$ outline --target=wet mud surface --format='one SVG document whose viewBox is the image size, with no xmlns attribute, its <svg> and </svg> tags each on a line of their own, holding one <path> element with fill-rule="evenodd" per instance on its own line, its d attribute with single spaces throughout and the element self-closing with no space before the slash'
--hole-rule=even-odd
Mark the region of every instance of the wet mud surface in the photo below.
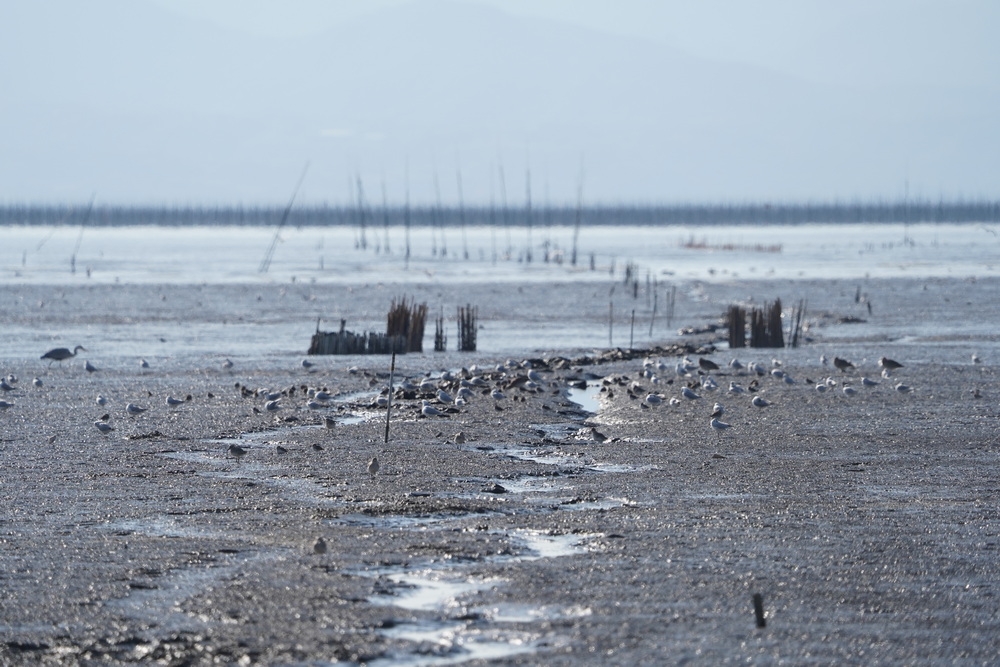
<svg viewBox="0 0 1000 667">
<path fill-rule="evenodd" d="M 748 363 L 757 351 L 709 353 L 721 370 L 679 369 L 683 355 L 540 355 L 527 363 L 477 359 L 474 368 L 422 354 L 401 358 L 394 374 L 389 443 L 384 442 L 388 375 L 386 358 L 323 358 L 310 370 L 297 365 L 302 356 L 245 360 L 229 369 L 218 363 L 83 371 L 81 364 L 10 363 L 17 380 L 3 396 L 0 487 L 5 509 L 0 526 L 0 662 L 7 664 L 259 664 L 696 663 L 989 663 L 1000 650 L 996 607 L 1000 585 L 1000 403 L 996 367 L 979 340 L 931 348 L 893 338 L 855 339 L 831 327 L 813 347 L 756 354 L 765 373 L 727 366 L 733 355 Z M 885 353 L 905 363 L 886 379 L 875 362 Z M 464 382 L 470 392 L 463 405 L 442 403 L 436 391 L 457 395 Z M 766 628 L 755 623 L 752 595 L 763 595 Z M 857 366 L 842 373 L 831 364 L 836 353 Z M 728 429 L 709 426 L 717 402 Z M 266 410 L 267 393 L 277 393 L 278 410 Z M 445 415 L 423 416 L 423 399 Z M 127 402 L 148 408 L 141 415 L 127 415 Z M 308 408 L 317 388 L 331 395 Z M 189 400 L 168 408 L 166 395 Z M 701 398 L 683 398 L 685 385 Z"/>
</svg>

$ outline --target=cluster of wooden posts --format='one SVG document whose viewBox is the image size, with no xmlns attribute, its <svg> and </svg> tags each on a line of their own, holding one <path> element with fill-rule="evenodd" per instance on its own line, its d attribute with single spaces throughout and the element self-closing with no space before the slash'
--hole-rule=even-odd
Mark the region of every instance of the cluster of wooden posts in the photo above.
<svg viewBox="0 0 1000 667">
<path fill-rule="evenodd" d="M 748 312 L 743 306 L 731 305 L 727 312 L 728 342 L 731 349 L 747 347 L 746 332 L 749 321 L 750 337 L 749 346 L 756 348 L 777 348 L 786 346 L 784 329 L 782 319 L 782 304 L 779 298 L 772 303 L 765 304 L 763 308 L 753 308 Z M 789 346 L 797 347 L 801 333 L 802 319 L 806 304 L 802 300 L 794 311 L 789 328 Z"/>
<path fill-rule="evenodd" d="M 346 320 L 341 320 L 339 332 L 324 332 L 319 329 L 319 322 L 310 344 L 308 355 L 389 354 L 393 353 L 422 352 L 426 318 L 428 309 L 426 304 L 417 304 L 404 298 L 399 301 L 393 300 L 387 316 L 386 333 L 371 332 L 357 333 L 346 330 Z M 475 351 L 478 325 L 478 309 L 471 306 L 458 307 L 459 351 Z M 444 319 L 443 314 L 435 321 L 435 351 L 445 351 L 447 338 L 444 333 Z"/>
</svg>

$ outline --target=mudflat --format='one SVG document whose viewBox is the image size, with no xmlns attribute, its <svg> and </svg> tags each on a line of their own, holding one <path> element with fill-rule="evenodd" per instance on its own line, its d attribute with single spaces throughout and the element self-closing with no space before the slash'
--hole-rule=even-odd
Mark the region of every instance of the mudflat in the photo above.
<svg viewBox="0 0 1000 667">
<path fill-rule="evenodd" d="M 807 288 L 816 317 L 808 343 L 794 350 L 720 350 L 717 337 L 677 338 L 640 350 L 536 350 L 514 357 L 417 354 L 397 357 L 390 409 L 388 357 L 317 358 L 305 369 L 299 353 L 249 353 L 224 366 L 221 356 L 163 355 L 147 367 L 108 361 L 87 373 L 83 354 L 59 367 L 26 355 L 4 360 L 15 380 L 3 395 L 0 488 L 5 507 L 0 534 L 0 660 L 6 664 L 430 664 L 891 663 L 992 662 L 1000 652 L 1000 510 L 997 367 L 980 334 L 949 335 L 948 321 L 992 327 L 980 304 L 996 295 L 996 283 L 935 280 L 930 285 L 890 280 L 871 288 L 875 313 L 857 329 L 834 323 L 852 309 L 853 285 L 818 284 Z M 735 284 L 693 288 L 684 313 L 698 321 L 749 287 Z M 78 290 L 68 300 L 80 319 L 102 309 L 103 290 Z M 49 310 L 10 309 L 17 328 L 49 321 Z M 151 306 L 110 327 L 145 326 L 164 314 Z M 904 364 L 884 378 L 876 361 L 887 355 Z M 733 358 L 759 361 L 762 372 L 728 365 Z M 718 402 L 726 429 L 709 425 Z M 843 372 L 832 364 L 836 355 L 855 364 Z M 703 370 L 699 357 L 717 362 L 719 370 Z M 755 614 L 753 595 L 761 595 L 763 619 Z M 443 415 L 423 415 L 424 401 Z M 129 402 L 147 410 L 130 416 Z M 183 307 L 169 316 L 183 323 Z M 939 326 L 927 331 L 928 312 Z"/>
</svg>

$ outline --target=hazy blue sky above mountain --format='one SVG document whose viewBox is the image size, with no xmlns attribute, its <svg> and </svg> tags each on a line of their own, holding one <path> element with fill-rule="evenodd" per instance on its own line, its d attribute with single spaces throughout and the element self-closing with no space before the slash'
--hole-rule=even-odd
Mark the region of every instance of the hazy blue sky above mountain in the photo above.
<svg viewBox="0 0 1000 667">
<path fill-rule="evenodd" d="M 465 201 L 524 200 L 528 170 L 535 201 L 573 202 L 580 183 L 588 201 L 805 200 L 862 197 L 1000 197 L 1000 135 L 994 128 L 1000 105 L 999 3 L 988 0 L 891 0 L 871 1 L 742 0 L 302 0 L 51 0 L 37 4 L 0 0 L 0 155 L 0 202 L 84 201 L 94 192 L 103 201 L 163 203 L 281 203 L 308 160 L 303 199 L 339 203 L 353 197 L 359 177 L 369 200 L 400 200 L 457 202 L 459 177 Z"/>
</svg>

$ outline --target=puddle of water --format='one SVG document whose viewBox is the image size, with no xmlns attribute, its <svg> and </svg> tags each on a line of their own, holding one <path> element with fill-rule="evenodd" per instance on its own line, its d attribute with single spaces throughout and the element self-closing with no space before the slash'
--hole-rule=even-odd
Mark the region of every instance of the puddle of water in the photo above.
<svg viewBox="0 0 1000 667">
<path fill-rule="evenodd" d="M 235 577 L 251 562 L 279 559 L 279 551 L 270 551 L 247 554 L 234 554 L 202 566 L 188 566 L 151 579 L 151 583 L 155 588 L 133 589 L 127 596 L 106 602 L 107 606 L 119 609 L 124 616 L 154 624 L 160 632 L 164 630 L 174 632 L 199 629 L 207 626 L 211 621 L 184 612 L 179 607 L 185 600 L 209 590 L 218 583 Z"/>
<path fill-rule="evenodd" d="M 458 664 L 476 660 L 480 661 L 499 660 L 535 652 L 538 643 L 521 633 L 493 632 L 487 636 L 479 634 L 471 635 L 468 625 L 431 622 L 422 622 L 413 624 L 403 624 L 381 632 L 382 636 L 413 642 L 422 646 L 430 646 L 430 650 L 407 654 L 395 654 L 365 663 L 369 665 L 398 665 L 427 667 Z"/>
<path fill-rule="evenodd" d="M 153 537 L 180 538 L 216 539 L 229 539 L 233 535 L 214 531 L 182 525 L 175 520 L 160 516 L 135 519 L 125 519 L 108 522 L 104 527 L 113 532 L 127 532 Z"/>
<path fill-rule="evenodd" d="M 575 555 L 586 553 L 586 548 L 580 543 L 597 536 L 588 534 L 575 534 L 551 535 L 538 531 L 524 529 L 510 531 L 506 533 L 511 540 L 529 552 L 518 555 L 510 558 L 522 561 L 527 561 Z"/>
<path fill-rule="evenodd" d="M 600 500 L 576 502 L 568 502 L 560 505 L 560 509 L 571 511 L 582 511 L 607 510 L 634 504 L 626 498 L 604 498 Z"/>
<path fill-rule="evenodd" d="M 369 515 L 361 513 L 346 514 L 328 521 L 333 524 L 379 528 L 402 529 L 420 528 L 434 525 L 447 521 L 466 518 L 473 514 L 453 515 L 435 515 L 413 516 L 389 515 Z"/>
<path fill-rule="evenodd" d="M 573 387 L 569 387 L 568 391 L 569 399 L 578 405 L 584 410 L 592 414 L 597 414 L 601 408 L 599 396 L 600 396 L 601 383 L 599 379 L 598 381 L 589 382 L 586 389 L 581 389 Z"/>
<path fill-rule="evenodd" d="M 393 606 L 405 609 L 427 611 L 448 609 L 460 605 L 458 597 L 482 590 L 488 586 L 488 582 L 469 579 L 458 581 L 451 581 L 443 578 L 443 572 L 432 570 L 427 570 L 417 573 L 388 573 L 387 578 L 402 587 L 393 595 L 378 594 L 368 598 L 371 603 L 382 606 Z"/>
<path fill-rule="evenodd" d="M 502 452 L 506 456 L 517 459 L 531 461 L 546 465 L 559 465 L 576 467 L 578 463 L 574 458 L 546 450 L 512 449 L 508 449 Z"/>
<path fill-rule="evenodd" d="M 655 469 L 655 466 L 649 465 L 617 464 L 607 463 L 596 463 L 585 466 L 589 470 L 604 473 L 624 473 L 645 471 Z"/>
</svg>

